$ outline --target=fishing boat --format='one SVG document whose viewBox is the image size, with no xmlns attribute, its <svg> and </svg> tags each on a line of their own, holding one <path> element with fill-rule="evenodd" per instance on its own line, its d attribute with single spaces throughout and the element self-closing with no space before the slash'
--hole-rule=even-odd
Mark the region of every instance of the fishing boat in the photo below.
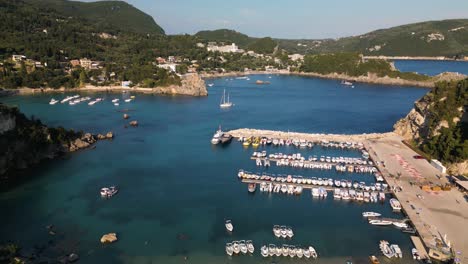
<svg viewBox="0 0 468 264">
<path fill-rule="evenodd" d="M 398 258 L 402 258 L 403 257 L 402 252 L 399 246 L 395 244 L 391 244 L 393 245 L 390 245 L 390 247 L 393 251 L 394 252 L 394 256 Z"/>
<path fill-rule="evenodd" d="M 215 145 L 220 143 L 221 141 L 222 135 L 223 137 L 223 133 L 220 127 L 215 133 L 212 138 L 211 141 L 211 143 Z"/>
<path fill-rule="evenodd" d="M 256 184 L 254 183 L 249 183 L 248 186 L 248 192 L 250 193 L 254 193 L 256 189 Z"/>
<path fill-rule="evenodd" d="M 116 186 L 112 186 L 108 187 L 102 187 L 100 191 L 101 197 L 108 198 L 109 198 L 115 195 L 118 191 L 118 190 Z"/>
<path fill-rule="evenodd" d="M 241 240 L 239 243 L 239 245 L 241 253 L 246 254 L 248 251 L 247 246 L 245 242 L 245 240 Z"/>
<path fill-rule="evenodd" d="M 233 106 L 232 102 L 230 102 L 229 95 L 229 94 L 228 92 L 227 100 L 226 102 L 226 97 L 225 88 L 223 94 L 223 95 L 221 99 L 220 106 L 222 108 L 228 108 Z"/>
<path fill-rule="evenodd" d="M 369 257 L 371 263 L 374 264 L 380 264 L 380 262 L 377 257 L 372 255 L 372 256 Z"/>
<path fill-rule="evenodd" d="M 52 98 L 49 103 L 50 105 L 54 105 L 58 103 L 60 101 L 53 99 L 55 98 Z"/>
<path fill-rule="evenodd" d="M 362 216 L 367 218 L 368 217 L 378 217 L 382 215 L 380 213 L 372 212 L 364 212 L 363 211 Z"/>
<path fill-rule="evenodd" d="M 310 246 L 309 247 L 309 251 L 312 258 L 316 259 L 318 256 L 318 255 L 314 247 Z"/>
<path fill-rule="evenodd" d="M 261 254 L 263 257 L 267 257 L 269 256 L 268 247 L 265 245 L 264 244 L 261 248 Z"/>
<path fill-rule="evenodd" d="M 379 246 L 383 255 L 387 257 L 388 258 L 393 258 L 395 256 L 395 252 L 393 250 L 389 245 L 389 242 L 384 240 L 381 241 Z"/>
<path fill-rule="evenodd" d="M 231 221 L 232 220 L 226 220 L 225 225 L 226 230 L 230 232 L 234 231 L 233 230 L 233 225 Z"/>
<path fill-rule="evenodd" d="M 391 199 L 390 200 L 390 204 L 393 210 L 398 211 L 402 210 L 401 209 L 401 205 L 399 201 L 397 199 L 393 198 Z"/>
<path fill-rule="evenodd" d="M 249 253 L 253 254 L 255 249 L 253 244 L 252 240 L 247 240 L 246 243 L 247 248 Z"/>
<path fill-rule="evenodd" d="M 420 260 L 421 258 L 419 254 L 419 253 L 416 248 L 413 248 L 411 252 L 412 252 L 413 259 L 416 260 Z"/>
<path fill-rule="evenodd" d="M 233 252 L 233 247 L 232 243 L 226 243 L 226 247 L 225 248 L 227 255 L 232 256 L 234 251 Z"/>
<path fill-rule="evenodd" d="M 239 241 L 233 241 L 232 244 L 233 248 L 233 252 L 236 254 L 239 254 L 240 252 L 240 250 Z"/>
</svg>

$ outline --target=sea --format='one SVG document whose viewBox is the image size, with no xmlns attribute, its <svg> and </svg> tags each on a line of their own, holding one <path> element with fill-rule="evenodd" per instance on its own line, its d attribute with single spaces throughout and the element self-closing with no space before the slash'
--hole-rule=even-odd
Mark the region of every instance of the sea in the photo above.
<svg viewBox="0 0 468 264">
<path fill-rule="evenodd" d="M 354 83 L 354 87 L 340 85 L 340 81 L 291 76 L 253 75 L 249 79 L 223 78 L 206 80 L 211 85 L 208 97 L 159 96 L 136 94 L 132 102 L 126 103 L 122 100 L 130 95 L 117 93 L 81 94 L 105 99 L 91 107 L 86 103 L 71 106 L 67 104 L 48 105 L 51 98 L 62 100 L 67 94 L 50 94 L 1 98 L 2 103 L 18 107 L 28 116 L 33 116 L 48 125 L 95 133 L 115 132 L 115 139 L 97 142 L 95 149 L 82 150 L 59 159 L 46 162 L 23 173 L 23 180 L 15 186 L 0 193 L 0 242 L 11 241 L 21 245 L 23 254 L 37 253 L 43 259 L 54 259 L 73 253 L 79 254 L 81 263 L 305 263 L 312 260 L 284 258 L 261 258 L 260 247 L 267 244 L 313 246 L 320 256 L 314 263 L 368 263 L 368 255 L 378 255 L 382 263 L 389 263 L 379 252 L 379 240 L 386 240 L 401 247 L 405 258 L 397 263 L 412 263 L 410 237 L 393 227 L 370 226 L 362 216 L 363 211 L 376 211 L 387 217 L 402 218 L 401 214 L 392 212 L 389 203 L 363 203 L 335 200 L 330 192 L 326 200 L 313 199 L 309 189 L 297 196 L 261 193 L 248 194 L 247 186 L 238 180 L 237 174 L 240 169 L 261 173 L 294 175 L 375 182 L 373 175 L 281 167 L 259 168 L 251 158 L 253 151 L 265 150 L 269 153 L 300 153 L 304 156 L 332 156 L 361 157 L 360 151 L 328 149 L 318 146 L 300 151 L 293 147 L 274 147 L 246 148 L 236 141 L 224 146 L 210 144 L 211 138 L 220 125 L 223 130 L 250 128 L 302 132 L 355 134 L 391 131 L 394 123 L 408 113 L 414 102 L 429 91 L 423 88 Z M 255 254 L 229 257 L 225 254 L 225 244 L 235 240 L 252 240 L 255 246 Z M 286 225 L 293 228 L 295 235 L 290 241 L 274 238 L 272 225 Z M 120 191 L 111 199 L 102 199 L 99 194 L 100 187 L 117 185 Z M 219 109 L 219 103 L 225 89 L 234 105 L 231 109 Z M 102 245 L 99 240 L 103 234 L 117 232 L 118 242 Z M 231 234 L 226 232 L 224 222 L 231 219 L 235 229 Z M 254 85 L 255 80 L 270 81 L 270 85 Z M 128 127 L 130 120 L 138 120 L 139 127 Z M 114 106 L 110 101 L 115 98 L 121 99 L 120 106 Z M 131 116 L 129 120 L 123 119 L 124 112 Z M 53 226 L 51 235 L 47 226 Z"/>
</svg>

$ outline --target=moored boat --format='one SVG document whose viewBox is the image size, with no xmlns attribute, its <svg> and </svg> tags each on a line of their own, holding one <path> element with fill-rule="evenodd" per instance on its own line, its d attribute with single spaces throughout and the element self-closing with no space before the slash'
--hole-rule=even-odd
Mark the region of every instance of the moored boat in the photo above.
<svg viewBox="0 0 468 264">
<path fill-rule="evenodd" d="M 248 189 L 249 193 L 254 193 L 256 189 L 256 184 L 254 183 L 249 183 L 248 185 Z"/>
<path fill-rule="evenodd" d="M 383 240 L 381 241 L 379 246 L 383 255 L 387 257 L 387 258 L 391 258 L 395 256 L 395 253 L 390 246 L 388 241 Z"/>
<path fill-rule="evenodd" d="M 393 198 L 391 199 L 390 200 L 390 204 L 393 210 L 398 211 L 402 210 L 401 209 L 401 205 L 399 201 L 397 199 Z"/>
<path fill-rule="evenodd" d="M 230 232 L 234 231 L 233 230 L 233 225 L 231 221 L 232 220 L 226 220 L 225 225 L 226 230 Z"/>
<path fill-rule="evenodd" d="M 269 256 L 268 247 L 265 245 L 264 244 L 261 248 L 261 254 L 263 257 L 267 257 Z"/>
<path fill-rule="evenodd" d="M 363 211 L 362 216 L 367 218 L 368 217 L 378 217 L 382 215 L 380 213 L 372 212 L 364 212 Z"/>
<path fill-rule="evenodd" d="M 227 255 L 232 256 L 234 251 L 233 252 L 233 247 L 232 243 L 227 243 L 225 247 L 225 248 Z"/>
<path fill-rule="evenodd" d="M 253 254 L 255 249 L 253 244 L 252 240 L 247 240 L 246 243 L 247 249 L 249 253 Z"/>
</svg>

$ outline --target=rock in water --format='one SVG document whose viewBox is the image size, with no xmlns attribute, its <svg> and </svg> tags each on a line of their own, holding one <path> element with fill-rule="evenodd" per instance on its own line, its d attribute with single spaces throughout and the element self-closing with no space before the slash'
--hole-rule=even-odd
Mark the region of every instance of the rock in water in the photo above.
<svg viewBox="0 0 468 264">
<path fill-rule="evenodd" d="M 103 243 L 112 243 L 116 241 L 117 241 L 117 237 L 116 233 L 110 233 L 103 235 L 100 240 L 102 244 Z"/>
</svg>

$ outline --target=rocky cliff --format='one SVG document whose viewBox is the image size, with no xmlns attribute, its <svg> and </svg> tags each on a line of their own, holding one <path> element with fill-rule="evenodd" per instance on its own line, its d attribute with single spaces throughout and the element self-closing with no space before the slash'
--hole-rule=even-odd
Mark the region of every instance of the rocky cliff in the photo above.
<svg viewBox="0 0 468 264">
<path fill-rule="evenodd" d="M 181 77 L 181 86 L 172 85 L 167 87 L 159 87 L 152 89 L 152 92 L 162 94 L 178 95 L 201 96 L 207 96 L 208 94 L 206 87 L 205 81 L 197 74 L 186 74 Z"/>
<path fill-rule="evenodd" d="M 428 110 L 431 104 L 429 100 L 427 95 L 415 102 L 414 106 L 405 118 L 400 119 L 394 126 L 395 132 L 407 140 L 413 140 L 418 141 L 422 138 L 426 137 L 428 133 L 428 128 L 427 123 L 430 114 Z"/>
<path fill-rule="evenodd" d="M 94 135 L 87 133 L 76 132 L 59 128 L 50 128 L 44 125 L 38 120 L 34 120 L 27 118 L 16 108 L 8 107 L 0 103 L 0 187 L 4 181 L 14 180 L 20 170 L 28 168 L 45 160 L 57 157 L 66 153 L 89 147 L 99 139 L 109 139 L 113 138 L 113 133 L 108 133 L 105 135 Z"/>
</svg>

